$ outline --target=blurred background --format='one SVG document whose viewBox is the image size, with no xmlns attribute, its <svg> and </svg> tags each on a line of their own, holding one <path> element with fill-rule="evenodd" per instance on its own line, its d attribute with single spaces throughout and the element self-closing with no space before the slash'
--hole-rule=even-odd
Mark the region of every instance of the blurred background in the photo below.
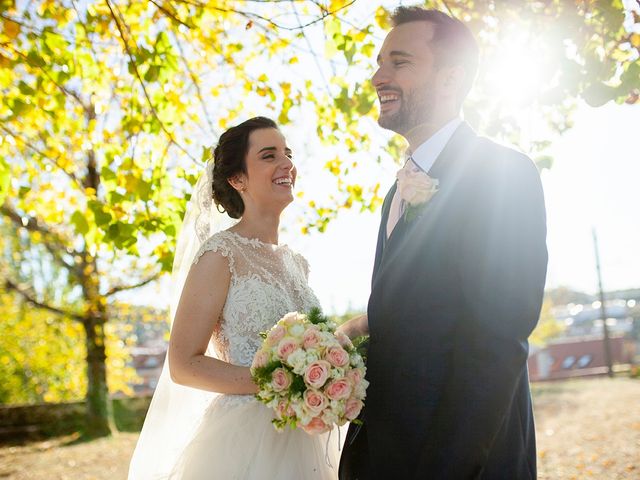
<svg viewBox="0 0 640 480">
<path fill-rule="evenodd" d="M 277 119 L 294 153 L 299 175 L 295 203 L 284 212 L 281 240 L 309 258 L 312 284 L 327 313 L 342 320 L 366 310 L 381 203 L 403 156 L 404 140 L 377 126 L 377 99 L 369 80 L 394 7 L 420 2 L 299 0 L 0 0 L 0 476 L 7 478 L 87 479 L 126 478 L 128 462 L 166 354 L 171 268 L 176 235 L 191 190 L 221 131 L 254 115 Z M 483 51 L 479 75 L 464 109 L 464 118 L 480 133 L 520 149 L 536 160 L 543 183 L 547 203 L 549 263 L 545 300 L 539 324 L 532 337 L 529 363 L 538 432 L 539 478 L 640 478 L 640 409 L 631 407 L 640 399 L 640 227 L 638 221 L 640 94 L 640 2 L 633 0 L 449 1 L 421 2 L 450 13 L 469 24 Z"/>
</svg>

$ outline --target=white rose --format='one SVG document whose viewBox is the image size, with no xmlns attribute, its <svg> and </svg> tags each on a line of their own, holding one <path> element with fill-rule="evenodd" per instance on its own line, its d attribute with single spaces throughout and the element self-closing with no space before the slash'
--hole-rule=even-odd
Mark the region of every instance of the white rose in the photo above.
<svg viewBox="0 0 640 480">
<path fill-rule="evenodd" d="M 340 416 L 344 415 L 345 409 L 345 401 L 343 400 L 333 400 L 329 403 L 332 413 L 333 411 L 336 415 Z"/>
<path fill-rule="evenodd" d="M 293 369 L 294 373 L 301 375 L 305 370 L 307 364 L 306 359 L 307 361 L 307 354 L 301 349 L 297 350 L 288 356 L 287 362 Z"/>
<path fill-rule="evenodd" d="M 320 358 L 319 352 L 315 349 L 311 349 L 306 352 L 306 361 L 307 365 L 319 360 Z"/>
<path fill-rule="evenodd" d="M 322 419 L 327 425 L 331 425 L 337 423 L 339 419 L 338 415 L 331 410 L 333 409 L 328 409 L 324 411 L 322 415 Z"/>
<path fill-rule="evenodd" d="M 304 326 L 300 324 L 295 324 L 291 326 L 290 326 L 288 330 L 288 331 L 291 336 L 300 338 L 304 334 L 305 330 Z"/>
<path fill-rule="evenodd" d="M 398 186 L 398 192 L 401 199 L 411 205 L 417 205 L 425 203 L 438 191 L 438 180 L 430 177 L 425 173 L 419 169 L 403 168 L 397 172 Z"/>
<path fill-rule="evenodd" d="M 355 387 L 354 392 L 355 396 L 360 399 L 364 399 L 366 396 L 366 389 L 370 383 L 366 380 L 364 379 Z"/>
<path fill-rule="evenodd" d="M 353 367 L 358 368 L 363 368 L 364 366 L 364 362 L 361 356 L 359 355 L 351 355 L 350 358 L 350 362 Z"/>
</svg>

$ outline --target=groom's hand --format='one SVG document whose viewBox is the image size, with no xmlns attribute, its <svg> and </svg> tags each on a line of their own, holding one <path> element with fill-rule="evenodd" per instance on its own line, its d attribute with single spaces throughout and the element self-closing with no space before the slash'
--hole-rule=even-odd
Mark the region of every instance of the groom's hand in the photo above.
<svg viewBox="0 0 640 480">
<path fill-rule="evenodd" d="M 360 336 L 367 335 L 368 333 L 368 318 L 366 313 L 361 315 L 357 316 L 350 319 L 345 322 L 336 329 L 336 333 L 341 332 L 348 336 L 352 340 Z"/>
</svg>

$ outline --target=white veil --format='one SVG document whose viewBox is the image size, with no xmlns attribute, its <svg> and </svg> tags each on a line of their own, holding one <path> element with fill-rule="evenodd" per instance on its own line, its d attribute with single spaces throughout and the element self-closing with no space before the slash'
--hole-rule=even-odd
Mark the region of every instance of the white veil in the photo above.
<svg viewBox="0 0 640 480">
<path fill-rule="evenodd" d="M 129 480 L 160 480 L 168 477 L 182 452 L 193 436 L 207 408 L 219 394 L 180 385 L 170 379 L 168 354 L 166 355 L 164 365 L 131 460 L 128 477 Z M 172 323 L 186 278 L 196 254 L 205 240 L 215 233 L 230 226 L 235 222 L 225 214 L 220 213 L 213 202 L 212 182 L 213 178 L 213 159 L 205 165 L 205 170 L 196 183 L 193 194 L 187 206 L 181 230 L 177 241 L 172 273 L 172 291 L 170 307 L 170 319 Z M 205 354 L 216 358 L 211 342 Z"/>
</svg>

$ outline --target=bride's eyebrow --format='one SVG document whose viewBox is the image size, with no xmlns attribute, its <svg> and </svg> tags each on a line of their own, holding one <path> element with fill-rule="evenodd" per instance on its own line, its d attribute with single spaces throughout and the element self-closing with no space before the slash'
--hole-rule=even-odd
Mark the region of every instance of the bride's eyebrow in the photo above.
<svg viewBox="0 0 640 480">
<path fill-rule="evenodd" d="M 277 151 L 277 147 L 273 146 L 269 146 L 271 147 L 265 147 L 260 150 L 259 150 L 258 154 L 260 154 L 266 151 Z M 285 153 L 292 153 L 292 150 L 289 148 L 285 148 Z"/>
</svg>

